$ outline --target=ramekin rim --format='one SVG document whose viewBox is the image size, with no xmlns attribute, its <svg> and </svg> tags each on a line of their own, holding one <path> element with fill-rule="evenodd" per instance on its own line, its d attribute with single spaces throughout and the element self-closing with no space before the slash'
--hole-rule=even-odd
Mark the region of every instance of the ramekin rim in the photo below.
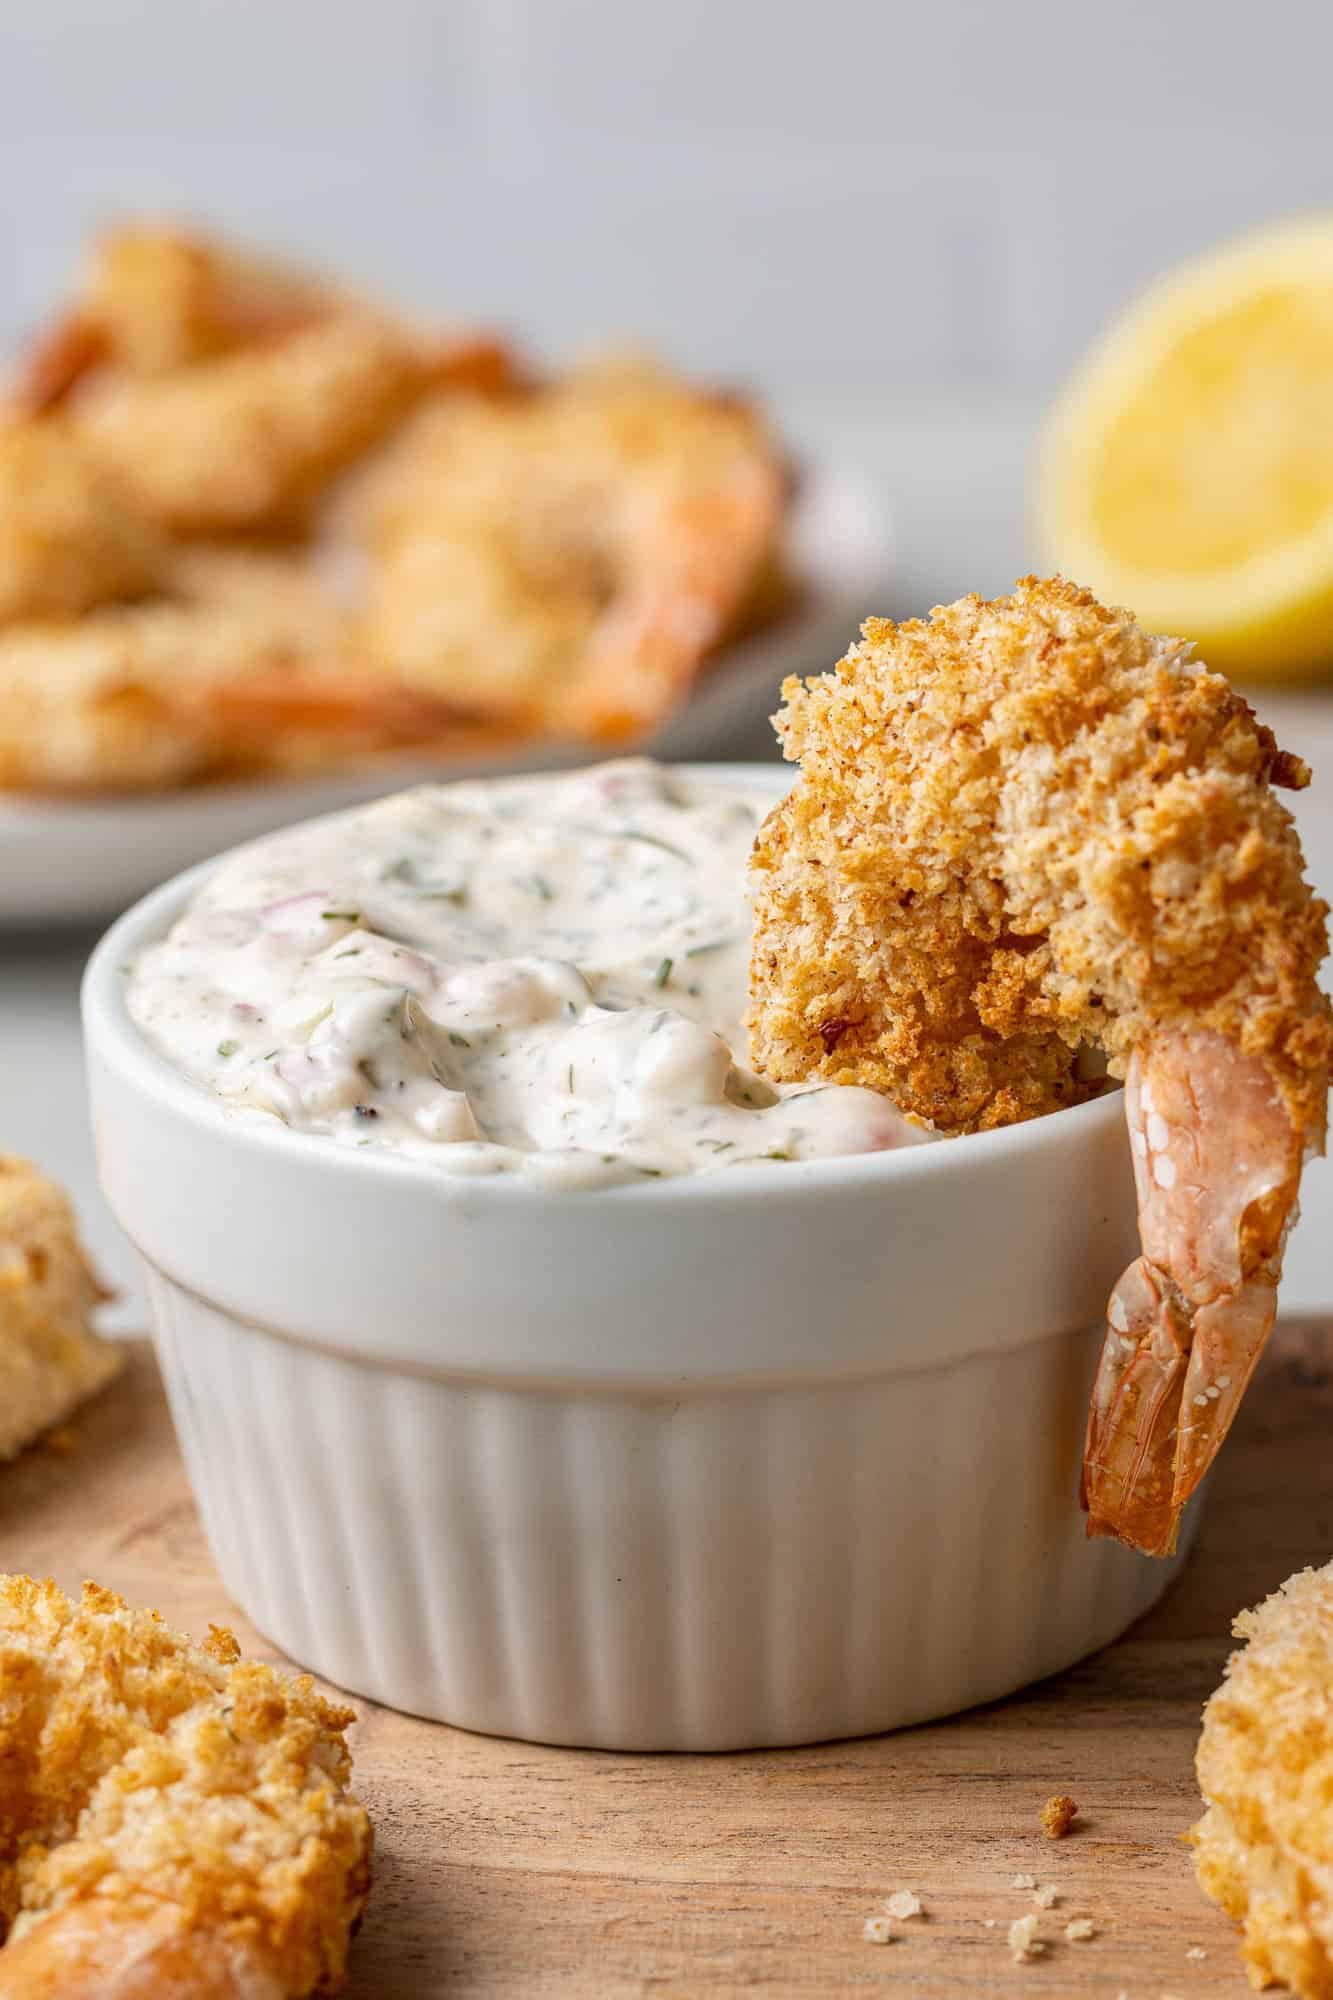
<svg viewBox="0 0 1333 2000">
<path fill-rule="evenodd" d="M 990 1131 L 952 1136 L 947 1142 L 781 1163 L 741 1162 L 704 1174 L 667 1175 L 636 1182 L 568 1189 L 514 1172 L 464 1174 L 383 1148 L 348 1148 L 326 1135 L 294 1131 L 276 1118 L 244 1115 L 186 1075 L 150 1044 L 129 1015 L 125 990 L 130 961 L 145 945 L 161 937 L 204 881 L 234 855 L 276 837 L 270 832 L 179 872 L 137 900 L 106 929 L 90 956 L 81 981 L 80 1002 L 85 1043 L 111 1058 L 170 1112 L 213 1138 L 276 1157 L 381 1181 L 387 1176 L 447 1192 L 466 1186 L 472 1198 L 521 1204 L 575 1198 L 581 1208 L 602 1203 L 745 1202 L 804 1187 L 822 1196 L 924 1174 L 947 1174 L 1026 1155 L 1046 1145 L 1073 1144 L 1118 1114 L 1119 1091 L 1113 1089 L 1080 1105 Z M 699 776 L 751 782 L 778 795 L 767 781 L 791 776 L 783 766 L 682 763 L 668 767 Z"/>
</svg>

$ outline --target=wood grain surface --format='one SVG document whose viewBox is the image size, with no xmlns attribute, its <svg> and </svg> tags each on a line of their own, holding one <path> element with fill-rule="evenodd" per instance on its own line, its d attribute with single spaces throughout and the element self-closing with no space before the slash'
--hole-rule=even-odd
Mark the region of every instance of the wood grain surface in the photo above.
<svg viewBox="0 0 1333 2000">
<path fill-rule="evenodd" d="M 1119 1644 L 1027 1693 L 936 1726 L 805 1750 L 707 1757 L 631 1756 L 539 1748 L 414 1721 L 364 1703 L 353 1735 L 359 1786 L 377 1824 L 377 1885 L 352 1960 L 352 2000 L 465 2000 L 465 1996 L 836 1995 L 882 1990 L 927 2000 L 996 1994 L 1141 2000 L 1246 1994 L 1230 1924 L 1198 1894 L 1182 1835 L 1199 1810 L 1191 1765 L 1200 1705 L 1221 1674 L 1233 1614 L 1333 1547 L 1333 1323 L 1284 1326 L 1217 1468 L 1196 1554 L 1166 1600 Z M 273 1657 L 224 1598 L 199 1529 L 148 1347 L 138 1345 L 125 1378 L 77 1421 L 70 1450 L 39 1449 L 0 1471 L 0 1568 L 50 1574 L 68 1588 L 88 1574 L 198 1633 L 210 1619 L 231 1623 L 248 1649 Z M 1033 1906 L 1015 1873 L 1057 1885 L 1061 1903 L 1038 1917 L 1048 1952 L 1028 1966 L 1010 1963 L 1006 1926 Z M 887 1948 L 862 1942 L 862 1922 L 897 1887 L 918 1890 L 928 1914 L 899 1926 Z M 1052 1792 L 1072 1791 L 1084 1810 L 1070 1838 L 1048 1842 L 1036 1825 L 1039 1804 Z M 1091 1942 L 1067 1943 L 1063 1925 L 1078 1914 L 1096 1924 Z"/>
</svg>

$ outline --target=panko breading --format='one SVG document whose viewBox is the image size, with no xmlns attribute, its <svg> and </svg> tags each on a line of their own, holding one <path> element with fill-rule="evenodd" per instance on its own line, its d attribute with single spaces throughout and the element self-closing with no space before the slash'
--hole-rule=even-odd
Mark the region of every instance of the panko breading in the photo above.
<svg viewBox="0 0 1333 2000">
<path fill-rule="evenodd" d="M 833 676 L 787 683 L 779 732 L 802 777 L 762 828 L 755 850 L 751 1033 L 755 1066 L 776 1078 L 870 1085 L 947 1133 L 980 1129 L 1054 1110 L 1090 1094 L 1080 1051 L 1097 1049 L 1123 1077 L 1143 1254 L 1117 1282 L 1089 1418 L 1082 1492 L 1090 1529 L 1159 1555 L 1174 1548 L 1181 1511 L 1225 1435 L 1274 1320 L 1283 1249 L 1306 1156 L 1323 1148 L 1333 1027 L 1316 976 L 1326 948 L 1326 907 L 1309 888 L 1294 823 L 1272 788 L 1309 782 L 1224 679 L 1070 584 L 1026 578 L 1006 600 L 963 599 L 921 624 L 872 620 Z"/>
<path fill-rule="evenodd" d="M 168 223 L 141 222 L 107 229 L 96 236 L 83 262 L 70 305 L 22 354 L 7 399 L 12 410 L 33 415 L 57 406 L 95 369 L 110 365 L 134 375 L 158 376 L 294 330 L 329 312 L 340 299 L 331 285 L 304 272 Z"/>
<path fill-rule="evenodd" d="M 166 222 L 140 222 L 105 229 L 94 239 L 79 274 L 71 311 L 80 322 L 97 330 L 105 360 L 136 375 L 161 375 L 287 334 L 352 303 L 330 280 L 289 263 Z"/>
<path fill-rule="evenodd" d="M 96 1335 L 91 1324 L 93 1310 L 105 1295 L 80 1248 L 72 1209 L 61 1188 L 22 1159 L 0 1153 L 0 1461 L 11 1458 L 109 1382 L 122 1364 L 116 1348 Z"/>
<path fill-rule="evenodd" d="M 256 558 L 270 581 L 268 594 L 237 601 L 158 601 L 142 606 L 105 608 L 72 625 L 33 621 L 0 629 L 0 786 L 52 790 L 155 789 L 210 775 L 228 759 L 213 707 L 219 688 L 260 675 L 278 678 L 341 658 L 345 644 L 344 621 L 296 571 L 279 559 Z M 186 566 L 180 573 L 184 590 L 199 590 L 198 572 Z"/>
<path fill-rule="evenodd" d="M 877 1087 L 945 1132 L 984 1129 L 1074 1103 L 1096 1088 L 1080 1076 L 1079 1045 L 1106 1048 L 1112 1075 L 1123 1075 L 1127 1053 L 1151 1028 L 1176 1019 L 1238 1033 L 1245 1047 L 1270 1057 L 1301 1116 L 1322 1130 L 1329 1037 L 1326 1009 L 1307 1019 L 1307 987 L 1325 952 L 1325 906 L 1309 896 L 1293 820 L 1269 787 L 1309 780 L 1224 679 L 1191 661 L 1187 645 L 1153 637 L 1073 586 L 1028 579 L 994 604 L 972 596 L 903 626 L 875 618 L 832 676 L 786 682 L 778 734 L 803 776 L 761 835 L 756 849 L 753 1044 L 760 1067 L 781 1081 L 814 1077 Z"/>
<path fill-rule="evenodd" d="M 346 766 L 396 748 L 485 747 L 489 739 L 453 706 L 390 680 L 356 648 L 348 621 L 299 558 L 198 546 L 178 555 L 168 573 L 177 597 L 140 606 L 107 608 L 69 626 L 37 621 L 0 629 L 0 787 L 73 792 L 158 789 L 220 776 Z"/>
<path fill-rule="evenodd" d="M 74 616 L 107 601 L 141 596 L 156 588 L 165 560 L 161 535 L 135 507 L 112 474 L 65 423 L 50 419 L 0 427 L 0 625 L 19 619 Z"/>
<path fill-rule="evenodd" d="M 1247 1643 L 1228 1662 L 1226 1678 L 1206 1706 L 1197 1756 L 1198 1779 L 1207 1809 L 1192 1834 L 1199 1883 L 1243 1928 L 1242 1954 L 1251 1983 L 1260 1989 L 1280 1980 L 1307 2000 L 1333 1998 L 1333 1567 L 1332 1563 L 1294 1576 L 1256 1609 L 1239 1614 L 1233 1631 Z"/>
<path fill-rule="evenodd" d="M 489 336 L 418 330 L 327 279 L 169 224 L 136 224 L 108 231 L 95 241 L 66 315 L 22 360 L 8 400 L 11 414 L 31 415 L 63 404 L 142 511 L 173 532 L 250 531 L 298 521 L 321 485 L 389 431 L 424 392 L 456 385 L 486 392 L 507 382 L 511 366 L 506 350 Z"/>
<path fill-rule="evenodd" d="M 459 694 L 528 726 L 609 739 L 640 732 L 659 720 L 690 683 L 706 654 L 743 618 L 752 592 L 770 581 L 786 483 L 781 460 L 755 412 L 739 402 L 709 395 L 647 363 L 593 365 L 526 396 L 486 404 L 462 400 L 425 408 L 371 479 L 367 502 L 371 579 L 366 642 L 393 670 L 425 687 Z"/>
<path fill-rule="evenodd" d="M 348 1790 L 352 1765 L 343 1735 L 355 1712 L 319 1697 L 310 1682 L 240 1658 L 235 1638 L 216 1627 L 202 1647 L 91 1583 L 74 1604 L 49 1582 L 0 1578 L 0 1927 L 11 1926 L 0 1960 L 0 2000 L 59 1993 L 67 2000 L 177 1994 L 210 2000 L 275 2000 L 335 1991 L 342 1984 L 348 1945 L 369 1891 L 371 1834 L 367 1815 Z"/>
<path fill-rule="evenodd" d="M 332 318 L 390 318 L 370 300 L 327 276 L 167 221 L 139 222 L 104 229 L 92 242 L 65 312 L 23 354 L 7 400 L 12 411 L 29 416 L 54 407 L 98 369 L 126 378 L 162 377 L 259 347 Z M 494 366 L 501 351 L 490 341 L 483 343 Z M 444 343 L 449 352 L 466 344 L 460 340 Z"/>
<path fill-rule="evenodd" d="M 390 430 L 426 386 L 431 362 L 425 352 L 394 327 L 369 314 L 318 322 L 272 342 L 159 378 L 108 377 L 94 385 L 75 407 L 74 420 L 146 514 L 179 533 L 248 529 L 297 519 L 324 482 Z"/>
<path fill-rule="evenodd" d="M 155 790 L 224 776 L 342 769 L 411 747 L 433 757 L 492 752 L 513 739 L 478 705 L 407 684 L 359 640 L 345 583 L 350 566 L 321 526 L 338 476 L 395 428 L 425 394 L 486 396 L 509 384 L 508 351 L 486 336 L 417 331 L 335 285 L 164 224 L 109 231 L 95 247 L 64 325 L 27 358 L 0 435 L 0 789 L 79 792 Z"/>
<path fill-rule="evenodd" d="M 314 771 L 406 746 L 449 758 L 506 751 L 533 735 L 612 742 L 648 732 L 682 699 L 713 648 L 778 613 L 788 592 L 779 538 L 788 482 L 780 456 L 755 412 L 642 363 L 603 364 L 534 388 L 503 343 L 481 332 L 420 328 L 336 283 L 168 223 L 134 223 L 96 240 L 63 318 L 23 356 L 6 405 L 12 474 L 0 454 L 0 788 L 119 791 L 185 785 L 231 771 Z M 302 572 L 309 631 L 295 632 L 285 585 L 282 606 L 262 603 L 245 562 L 272 553 Z M 187 579 L 194 551 L 219 574 L 229 538 L 238 552 L 228 596 L 212 591 L 207 620 Z"/>
<path fill-rule="evenodd" d="M 1049 1839 L 1060 1839 L 1066 1837 L 1079 1814 L 1078 1802 L 1067 1794 L 1057 1794 L 1048 1798 L 1041 1807 L 1039 1817 L 1043 1832 Z"/>
</svg>

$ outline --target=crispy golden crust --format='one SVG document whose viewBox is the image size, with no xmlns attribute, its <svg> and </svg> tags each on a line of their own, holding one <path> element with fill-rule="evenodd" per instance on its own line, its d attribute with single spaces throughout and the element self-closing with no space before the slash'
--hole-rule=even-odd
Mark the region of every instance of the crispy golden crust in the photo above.
<svg viewBox="0 0 1333 2000">
<path fill-rule="evenodd" d="M 23 1159 L 0 1153 L 0 1460 L 11 1458 L 44 1431 L 57 1424 L 116 1375 L 121 1361 L 116 1349 L 93 1332 L 91 1321 L 94 1308 L 105 1295 L 80 1249 L 72 1209 L 62 1190 Z"/>
<path fill-rule="evenodd" d="M 330 281 L 274 258 L 267 258 L 166 221 L 133 223 L 105 230 L 95 238 L 79 275 L 73 311 L 81 323 L 98 331 L 104 358 L 137 375 L 162 375 L 288 333 L 349 303 Z"/>
<path fill-rule="evenodd" d="M 513 723 L 498 728 L 493 705 L 407 683 L 359 637 L 351 611 L 365 559 L 327 532 L 340 479 L 426 396 L 486 398 L 511 386 L 514 365 L 506 346 L 483 334 L 419 331 L 330 282 L 168 224 L 139 224 L 106 232 L 94 245 L 65 318 L 22 359 L 0 436 L 0 789 L 114 793 L 167 788 L 226 776 L 342 769 L 411 748 L 433 758 L 479 755 L 513 743 Z M 473 685 L 486 667 L 473 652 Z"/>
<path fill-rule="evenodd" d="M 323 277 L 172 225 L 140 223 L 106 231 L 94 241 L 67 313 L 22 356 L 8 399 L 9 414 L 30 417 L 63 404 L 140 512 L 174 532 L 248 531 L 297 521 L 325 482 L 388 432 L 423 393 L 456 385 L 487 393 L 507 383 L 513 369 L 507 349 L 489 336 L 423 334 Z"/>
<path fill-rule="evenodd" d="M 326 480 L 381 438 L 405 413 L 428 380 L 427 355 L 397 329 L 372 315 L 347 315 L 300 328 L 278 339 L 161 377 L 112 375 L 99 379 L 80 400 L 74 416 L 85 436 L 146 514 L 177 532 L 253 529 L 297 518 Z"/>
<path fill-rule="evenodd" d="M 292 1997 L 335 1990 L 342 1980 L 348 1943 L 369 1887 L 370 1826 L 349 1790 L 350 1760 L 343 1734 L 354 1712 L 323 1700 L 305 1677 L 294 1679 L 240 1657 L 234 1638 L 215 1627 L 202 1648 L 90 1583 L 76 1605 L 50 1584 L 12 1576 L 0 1581 L 0 1920 L 12 1923 L 12 1955 L 31 1985 L 12 1990 L 6 1983 L 8 1950 L 0 1955 L 0 1992 L 40 1990 L 30 1967 L 47 1948 L 58 1963 L 61 1934 L 77 1909 L 93 1935 L 137 1929 L 151 1941 L 167 1938 L 183 1961 L 191 1938 L 206 1938 L 209 1952 L 273 1983 L 264 1989 Z"/>
<path fill-rule="evenodd" d="M 1040 1809 L 1039 1818 L 1043 1832 L 1049 1839 L 1060 1839 L 1066 1837 L 1078 1816 L 1079 1810 L 1078 1802 L 1066 1793 L 1049 1797 Z"/>
<path fill-rule="evenodd" d="M 1247 1644 L 1229 1660 L 1226 1679 L 1206 1705 L 1197 1756 L 1198 1781 L 1208 1810 L 1193 1831 L 1198 1878 L 1205 1892 L 1243 1926 L 1242 1953 L 1252 1985 L 1261 1988 L 1280 1980 L 1308 2000 L 1333 1998 L 1333 1602 L 1333 1564 L 1293 1576 L 1275 1595 L 1237 1619 L 1234 1630 Z"/>
<path fill-rule="evenodd" d="M 223 777 L 319 771 L 418 748 L 424 756 L 480 754 L 503 747 L 506 740 L 486 719 L 392 678 L 357 642 L 353 621 L 323 584 L 316 566 L 303 554 L 195 542 L 172 551 L 162 581 L 171 594 L 144 604 L 105 607 L 77 622 L 27 621 L 0 629 L 0 789 L 73 793 L 156 790 Z"/>
<path fill-rule="evenodd" d="M 366 509 L 372 569 L 367 643 L 396 672 L 531 726 L 594 735 L 608 727 L 617 690 L 631 728 L 647 728 L 672 704 L 703 657 L 742 617 L 761 583 L 770 585 L 784 489 L 781 463 L 754 410 L 700 391 L 648 363 L 621 361 L 589 366 L 530 395 L 488 402 L 458 400 L 426 407 L 369 482 Z M 598 659 L 626 602 L 645 603 L 657 593 L 652 609 L 672 658 L 659 677 L 651 671 L 636 625 L 605 674 Z M 706 575 L 700 572 L 699 547 L 712 554 Z"/>
<path fill-rule="evenodd" d="M 976 1129 L 1046 1112 L 1087 1094 L 1075 1054 L 1081 1043 L 1105 1049 L 1118 1075 L 1130 1051 L 1158 1027 L 1214 1028 L 1268 1064 L 1307 1143 L 1322 1140 L 1330 1043 L 1329 1010 L 1314 981 L 1325 947 L 1325 906 L 1309 892 L 1293 822 L 1270 788 L 1307 779 L 1223 678 L 1192 662 L 1184 644 L 1152 637 L 1071 584 L 1027 579 L 994 604 L 970 597 L 902 626 L 874 619 L 833 675 L 786 683 L 778 733 L 803 775 L 762 831 L 755 852 L 752 1041 L 757 1065 L 782 1081 L 808 1077 L 873 1085 L 946 1131 Z"/>
<path fill-rule="evenodd" d="M 786 469 L 756 412 L 637 360 L 604 362 L 538 388 L 523 379 L 507 346 L 483 333 L 422 331 L 328 281 L 163 222 L 108 230 L 94 245 L 63 318 L 23 357 L 7 408 L 31 459 L 37 438 L 66 440 L 68 465 L 37 486 L 16 460 L 9 520 L 0 461 L 0 788 L 120 791 L 172 787 L 228 773 L 335 768 L 402 747 L 462 758 L 508 748 L 534 734 L 618 742 L 650 732 L 680 701 L 718 643 L 775 614 L 790 590 L 779 551 Z M 215 590 L 205 619 L 187 577 L 194 544 L 230 539 L 287 550 L 304 573 L 309 631 L 294 632 L 287 606 L 260 603 L 238 559 L 230 602 Z"/>
<path fill-rule="evenodd" d="M 153 789 L 211 775 L 227 764 L 230 746 L 213 710 L 220 689 L 263 673 L 279 683 L 287 676 L 342 657 L 346 621 L 315 590 L 300 567 L 280 559 L 224 554 L 186 560 L 173 572 L 176 599 L 101 610 L 74 624 L 32 621 L 0 629 L 0 785 L 18 789 Z"/>
<path fill-rule="evenodd" d="M 137 509 L 112 474 L 67 425 L 54 419 L 19 423 L 0 429 L 0 624 L 27 618 L 74 616 L 108 600 L 139 597 L 157 587 L 165 560 L 164 543 L 155 528 Z"/>
<path fill-rule="evenodd" d="M 162 789 L 219 777 L 326 769 L 413 747 L 432 754 L 493 748 L 496 738 L 455 706 L 394 681 L 356 645 L 350 620 L 329 597 L 304 559 L 235 549 L 194 547 L 173 560 L 168 578 L 176 596 L 144 605 L 105 608 L 72 625 L 32 621 L 0 630 L 0 788 L 73 793 Z"/>
</svg>

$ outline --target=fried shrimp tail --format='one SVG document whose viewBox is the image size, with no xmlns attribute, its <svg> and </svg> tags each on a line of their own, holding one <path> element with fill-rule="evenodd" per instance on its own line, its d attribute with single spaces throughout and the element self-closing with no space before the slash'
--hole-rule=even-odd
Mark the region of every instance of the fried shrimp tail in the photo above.
<svg viewBox="0 0 1333 2000">
<path fill-rule="evenodd" d="M 1309 889 L 1293 821 L 1273 788 L 1309 781 L 1235 692 L 1177 641 L 1154 638 L 1071 585 L 1027 579 L 1004 601 L 969 598 L 902 627 L 875 619 L 833 676 L 787 684 L 779 731 L 803 775 L 756 842 L 751 1037 L 757 1065 L 782 1082 L 808 1077 L 873 1086 L 946 1132 L 977 1130 L 1056 1110 L 1096 1091 L 1082 1058 L 1092 1048 L 1126 1084 L 1125 1109 L 1137 1187 L 1142 1254 L 1115 1285 L 1086 1434 L 1082 1493 L 1090 1535 L 1110 1535 L 1153 1555 L 1174 1549 L 1182 1510 L 1220 1447 L 1273 1324 L 1285 1238 L 1295 1218 L 1302 1162 L 1323 1148 L 1332 1030 L 1316 974 L 1326 951 L 1325 907 Z"/>
<path fill-rule="evenodd" d="M 203 1930 L 183 1931 L 176 1914 L 145 1899 L 141 1907 L 118 1909 L 95 1903 L 76 1904 L 45 1919 L 0 1954 L 0 2000 L 284 2000 L 284 1989 L 251 1947 Z"/>
<path fill-rule="evenodd" d="M 1183 1507 L 1202 1479 L 1228 1430 L 1275 1321 L 1283 1245 L 1296 1211 L 1304 1137 L 1263 1063 L 1214 1031 L 1159 1036 L 1130 1057 L 1124 1105 L 1134 1158 L 1143 1255 L 1124 1273 L 1110 1295 L 1107 1336 L 1090 1403 L 1082 1491 L 1091 1534 L 1116 1534 L 1151 1553 L 1170 1553 Z"/>
<path fill-rule="evenodd" d="M 617 596 L 592 633 L 587 661 L 572 681 L 556 712 L 557 725 L 610 744 L 641 735 L 675 707 L 698 672 L 700 660 L 723 640 L 780 522 L 784 482 L 780 466 L 770 452 L 755 449 L 740 453 L 726 472 L 707 487 L 684 490 L 648 510 L 626 552 L 625 576 Z"/>
</svg>

